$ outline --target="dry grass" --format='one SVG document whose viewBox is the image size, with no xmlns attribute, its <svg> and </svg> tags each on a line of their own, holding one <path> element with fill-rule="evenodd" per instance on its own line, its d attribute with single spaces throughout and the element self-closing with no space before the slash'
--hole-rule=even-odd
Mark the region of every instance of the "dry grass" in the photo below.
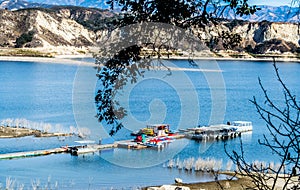
<svg viewBox="0 0 300 190">
<path fill-rule="evenodd" d="M 51 133 L 43 132 L 39 130 L 34 129 L 30 129 L 21 127 L 17 128 L 18 127 L 8 127 L 0 126 L 0 138 L 12 138 L 28 136 L 45 137 L 63 136 L 70 136 L 73 134 L 59 133 Z"/>
<path fill-rule="evenodd" d="M 0 52 L 0 56 L 16 56 L 33 57 L 52 57 L 54 56 L 50 53 L 44 53 L 39 51 L 27 49 L 11 48 L 13 49 L 1 49 Z"/>
</svg>

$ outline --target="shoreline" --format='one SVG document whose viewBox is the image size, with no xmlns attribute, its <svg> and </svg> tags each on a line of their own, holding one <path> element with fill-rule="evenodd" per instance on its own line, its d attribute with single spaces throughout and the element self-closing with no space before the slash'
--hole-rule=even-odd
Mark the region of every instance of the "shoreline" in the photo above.
<svg viewBox="0 0 300 190">
<path fill-rule="evenodd" d="M 32 136 L 40 138 L 47 137 L 58 137 L 69 136 L 73 136 L 73 134 L 67 133 L 46 132 L 40 131 L 42 130 L 31 129 L 23 127 L 16 127 L 0 126 L 0 139 L 13 138 L 17 138 L 29 136 Z"/>
<path fill-rule="evenodd" d="M 209 60 L 214 61 L 212 60 L 219 61 L 246 61 L 263 62 L 273 62 L 273 57 L 269 57 L 255 58 L 241 58 L 223 57 L 194 57 L 193 60 L 198 60 L 202 61 L 205 60 Z M 292 58 L 275 57 L 275 61 L 277 62 L 300 63 L 300 59 Z M 164 60 L 188 60 L 188 57 L 172 57 L 167 59 L 161 58 Z"/>
<path fill-rule="evenodd" d="M 179 183 L 164 185 L 152 186 L 148 186 L 141 189 L 146 190 L 156 190 L 173 189 L 180 188 L 188 190 L 210 189 L 224 189 L 239 190 L 247 188 L 252 189 L 256 189 L 256 185 L 250 177 L 245 175 L 237 174 L 233 171 L 220 171 L 219 174 L 224 174 L 235 178 L 237 179 L 229 179 L 209 181 L 205 182 L 187 183 Z M 275 184 L 275 189 L 283 189 L 286 183 L 286 179 L 290 177 L 290 174 L 279 174 L 277 181 Z M 297 176 L 292 176 L 291 181 L 295 182 L 299 181 Z M 272 179 L 268 181 L 266 185 L 270 187 L 274 184 L 273 183 Z M 286 188 L 288 189 L 293 188 L 294 183 L 289 183 L 289 184 Z M 275 173 L 271 174 L 268 174 L 270 178 L 275 178 Z"/>
<path fill-rule="evenodd" d="M 83 60 L 82 61 L 73 59 L 93 59 L 93 57 L 90 53 L 86 55 L 60 55 L 53 57 L 42 57 L 20 56 L 0 56 L 0 61 L 9 61 L 30 62 L 42 63 L 59 64 L 78 65 L 91 66 L 97 66 L 94 62 L 90 62 Z M 273 62 L 273 57 L 268 56 L 259 58 L 250 57 L 246 58 L 221 57 L 214 57 L 210 56 L 212 57 L 193 57 L 192 59 L 196 61 L 198 60 L 201 61 L 209 60 L 212 61 L 244 61 L 265 62 Z M 300 63 L 300 59 L 294 58 L 290 58 L 274 56 L 276 62 L 298 63 Z M 162 60 L 186 60 L 190 59 L 189 57 L 175 56 L 171 56 L 169 57 L 161 57 Z"/>
<path fill-rule="evenodd" d="M 254 189 L 254 186 L 250 179 L 244 176 L 235 176 L 235 172 L 231 171 L 222 171 L 218 174 L 224 174 L 232 177 L 236 177 L 238 179 L 227 179 L 215 181 L 200 182 L 192 183 L 181 183 L 169 184 L 154 186 L 148 186 L 141 189 L 146 190 L 157 190 L 170 189 L 174 189 L 178 188 L 194 190 L 205 189 L 226 189 L 239 190 L 243 188 L 241 187 L 253 187 Z"/>
<path fill-rule="evenodd" d="M 14 62 L 12 61 L 25 62 L 46 63 L 53 64 L 60 64 L 77 65 L 96 66 L 95 63 L 85 61 L 73 60 L 71 59 L 76 59 L 76 58 L 80 59 L 89 58 L 94 58 L 90 55 L 85 56 L 71 55 L 69 55 L 67 56 L 46 57 L 35 57 L 17 56 L 0 56 L 0 61 L 9 61 Z"/>
</svg>

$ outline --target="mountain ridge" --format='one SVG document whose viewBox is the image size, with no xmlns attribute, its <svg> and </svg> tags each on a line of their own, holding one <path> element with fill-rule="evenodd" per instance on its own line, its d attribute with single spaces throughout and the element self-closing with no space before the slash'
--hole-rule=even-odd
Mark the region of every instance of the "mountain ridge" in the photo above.
<svg viewBox="0 0 300 190">
<path fill-rule="evenodd" d="M 299 20 L 299 8 L 297 7 L 282 6 L 278 7 L 274 6 L 268 6 L 264 5 L 262 6 L 258 6 L 261 10 L 258 11 L 252 15 L 246 15 L 241 17 L 234 14 L 232 10 L 227 10 L 225 17 L 228 19 L 237 19 L 260 22 L 260 21 L 264 21 L 264 20 L 272 22 L 298 22 Z"/>
<path fill-rule="evenodd" d="M 266 20 L 272 22 L 298 22 L 300 19 L 300 15 L 299 8 L 297 7 L 282 6 L 278 7 L 272 6 L 261 5 L 257 7 L 262 9 L 258 11 L 252 15 L 248 16 L 243 16 L 241 17 L 236 15 L 233 11 L 228 8 L 224 11 L 222 15 L 218 15 L 226 19 L 238 19 L 252 21 L 261 21 Z M 26 0 L 28 1 L 22 0 L 0 0 L 0 9 L 16 10 L 20 9 L 31 8 L 35 7 L 50 8 L 54 6 L 70 6 L 68 5 L 74 6 L 94 8 L 101 9 L 109 9 L 109 6 L 102 0 Z"/>
<path fill-rule="evenodd" d="M 30 2 L 23 0 L 0 0 L 0 9 L 16 10 L 28 8 L 49 8 L 52 6 L 44 3 L 40 3 Z"/>
</svg>

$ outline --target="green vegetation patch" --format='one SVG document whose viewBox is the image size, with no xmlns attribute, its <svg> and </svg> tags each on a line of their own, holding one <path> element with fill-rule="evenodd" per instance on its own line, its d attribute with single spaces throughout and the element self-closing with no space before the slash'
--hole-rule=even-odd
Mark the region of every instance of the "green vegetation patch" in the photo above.
<svg viewBox="0 0 300 190">
<path fill-rule="evenodd" d="M 34 34 L 34 32 L 32 31 L 27 32 L 29 33 L 24 33 L 19 37 L 16 39 L 16 43 L 15 47 L 18 48 L 24 47 L 22 46 L 27 43 L 32 41 Z"/>
<path fill-rule="evenodd" d="M 11 49 L 4 51 L 0 51 L 0 56 L 16 56 L 33 57 L 53 57 L 53 55 L 49 53 L 45 53 L 37 51 L 26 49 Z"/>
</svg>

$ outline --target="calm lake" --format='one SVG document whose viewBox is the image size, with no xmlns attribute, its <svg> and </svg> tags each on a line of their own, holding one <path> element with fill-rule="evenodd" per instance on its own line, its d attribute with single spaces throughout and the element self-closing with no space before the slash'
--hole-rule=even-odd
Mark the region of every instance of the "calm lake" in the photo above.
<svg viewBox="0 0 300 190">
<path fill-rule="evenodd" d="M 108 141 L 130 138 L 130 131 L 134 131 L 150 123 L 169 123 L 173 130 L 219 123 L 236 120 L 253 121 L 253 133 L 242 135 L 243 144 L 248 161 L 260 160 L 268 162 L 277 161 L 269 150 L 258 145 L 258 139 L 262 139 L 263 134 L 268 134 L 265 124 L 258 115 L 253 104 L 249 100 L 255 96 L 263 104 L 262 92 L 258 84 L 259 76 L 275 103 L 284 106 L 282 90 L 276 78 L 272 62 L 232 61 L 198 61 L 201 71 L 182 60 L 166 61 L 167 66 L 174 68 L 169 76 L 167 70 L 162 69 L 146 73 L 144 78 L 134 84 L 128 84 L 116 98 L 128 111 L 128 116 L 122 121 L 126 127 Z M 106 150 L 95 154 L 75 157 L 68 154 L 63 154 L 32 158 L 8 160 L 0 160 L 0 183 L 4 188 L 8 178 L 15 180 L 15 188 L 24 183 L 25 189 L 31 188 L 33 183 L 40 183 L 41 187 L 49 186 L 60 189 L 106 189 L 117 188 L 132 189 L 138 187 L 173 183 L 175 177 L 182 178 L 184 182 L 196 182 L 214 179 L 210 174 L 192 173 L 164 167 L 169 159 L 178 158 L 182 160 L 189 157 L 222 159 L 224 168 L 228 159 L 224 151 L 224 141 L 201 143 L 183 139 L 174 142 L 162 150 L 128 150 L 122 149 Z M 45 123 L 51 124 L 51 130 L 70 131 L 70 126 L 89 128 L 91 133 L 89 138 L 97 141 L 108 137 L 109 128 L 97 122 L 94 101 L 95 92 L 98 86 L 96 72 L 93 67 L 62 64 L 53 64 L 30 62 L 10 62 L 0 61 L 0 123 L 9 119 L 30 121 L 34 126 L 42 128 Z M 79 138 L 43 138 L 25 137 L 14 139 L 0 139 L 0 153 L 4 153 L 51 148 L 67 145 L 71 145 Z M 300 63 L 277 63 L 282 78 L 295 95 L 300 96 Z M 228 149 L 238 149 L 240 144 L 240 138 L 227 141 Z"/>
</svg>

